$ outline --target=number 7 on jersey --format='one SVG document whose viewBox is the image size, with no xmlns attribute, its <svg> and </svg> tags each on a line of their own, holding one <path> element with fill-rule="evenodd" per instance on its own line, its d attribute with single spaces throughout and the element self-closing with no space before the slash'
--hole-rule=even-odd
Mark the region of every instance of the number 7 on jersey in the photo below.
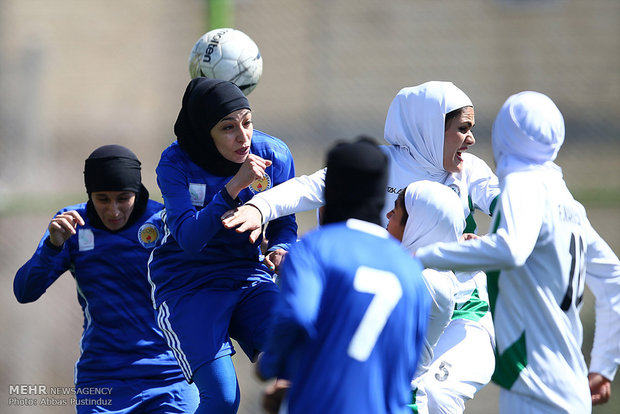
<svg viewBox="0 0 620 414">
<path fill-rule="evenodd" d="M 374 295 L 349 344 L 348 351 L 349 356 L 359 361 L 363 361 L 367 360 L 391 313 L 402 296 L 403 291 L 400 283 L 397 277 L 393 273 L 377 269 L 362 266 L 357 269 L 354 279 L 353 287 L 356 291 L 369 293 Z"/>
</svg>

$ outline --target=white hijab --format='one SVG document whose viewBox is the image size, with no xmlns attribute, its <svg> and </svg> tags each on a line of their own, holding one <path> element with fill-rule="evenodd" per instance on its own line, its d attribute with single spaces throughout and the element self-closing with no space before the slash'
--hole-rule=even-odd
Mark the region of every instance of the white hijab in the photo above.
<svg viewBox="0 0 620 414">
<path fill-rule="evenodd" d="M 405 226 L 402 242 L 402 246 L 413 253 L 419 248 L 437 242 L 448 242 L 457 241 L 465 228 L 465 219 L 461 202 L 457 194 L 449 187 L 436 182 L 423 180 L 411 183 L 406 188 L 404 197 L 405 207 L 409 217 Z"/>
<path fill-rule="evenodd" d="M 385 141 L 410 153 L 411 162 L 409 168 L 422 169 L 427 173 L 429 179 L 437 181 L 443 181 L 449 173 L 443 168 L 443 154 L 445 127 L 445 115 L 454 110 L 473 105 L 469 97 L 451 82 L 431 81 L 417 86 L 404 88 L 400 90 L 390 105 L 387 115 L 384 132 Z"/>
<path fill-rule="evenodd" d="M 543 94 L 531 91 L 525 91 L 509 97 L 503 105 L 498 114 L 493 125 L 492 134 L 492 143 L 495 160 L 497 165 L 496 173 L 501 178 L 512 171 L 528 169 L 537 166 L 544 166 L 556 169 L 560 169 L 553 163 L 564 140 L 565 133 L 564 120 L 558 108 L 550 98 Z"/>
</svg>

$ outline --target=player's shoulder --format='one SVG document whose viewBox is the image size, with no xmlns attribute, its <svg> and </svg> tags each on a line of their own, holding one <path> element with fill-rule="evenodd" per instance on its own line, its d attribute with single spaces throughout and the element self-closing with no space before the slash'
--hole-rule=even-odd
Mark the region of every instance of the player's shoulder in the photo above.
<svg viewBox="0 0 620 414">
<path fill-rule="evenodd" d="M 464 153 L 462 154 L 463 162 L 463 169 L 459 174 L 465 181 L 469 182 L 483 180 L 489 180 L 498 181 L 497 177 L 489 165 L 482 159 L 472 154 Z"/>
<path fill-rule="evenodd" d="M 164 207 L 164 205 L 160 202 L 150 199 L 147 202 L 146 210 L 146 214 L 150 216 L 161 211 Z"/>
<path fill-rule="evenodd" d="M 309 240 L 314 244 L 333 245 L 332 250 L 345 250 L 354 248 L 360 250 L 389 252 L 393 250 L 396 254 L 405 253 L 399 243 L 388 233 L 386 229 L 376 224 L 356 219 L 350 219 L 346 221 L 324 225 L 313 231 L 307 234 Z M 405 257 L 409 255 L 404 254 Z"/>
<path fill-rule="evenodd" d="M 503 178 L 504 187 L 508 187 L 523 186 L 532 188 L 536 187 L 542 189 L 549 186 L 554 182 L 549 180 L 543 175 L 541 175 L 539 170 L 532 169 L 530 170 L 516 171 L 505 175 Z"/>
<path fill-rule="evenodd" d="M 81 202 L 83 203 L 79 203 L 67 206 L 59 210 L 57 213 L 58 214 L 64 213 L 70 211 L 77 211 L 80 216 L 85 217 L 86 213 L 86 207 L 87 203 L 85 202 Z"/>
<path fill-rule="evenodd" d="M 262 155 L 262 153 L 283 153 L 290 154 L 290 150 L 284 141 L 278 138 L 268 134 L 262 131 L 255 129 L 253 133 L 252 140 L 252 148 L 258 155 Z"/>
<path fill-rule="evenodd" d="M 167 177 L 179 173 L 185 176 L 201 176 L 206 172 L 192 161 L 188 153 L 175 141 L 168 146 L 162 153 L 156 169 L 158 181 L 160 177 Z"/>
<path fill-rule="evenodd" d="M 164 225 L 163 218 L 164 210 L 161 209 L 149 215 L 145 215 L 145 220 L 138 224 L 136 232 L 137 232 L 136 237 L 137 241 L 145 248 L 149 249 L 154 247 L 162 240 L 164 232 Z"/>
<path fill-rule="evenodd" d="M 160 163 L 167 162 L 173 163 L 184 162 L 190 158 L 185 151 L 181 149 L 181 148 L 177 141 L 174 141 L 163 150 L 161 154 Z"/>
<path fill-rule="evenodd" d="M 465 152 L 460 156 L 462 156 L 464 169 L 473 172 L 477 171 L 482 170 L 486 173 L 487 171 L 490 172 L 492 171 L 490 167 L 484 160 L 473 154 Z"/>
</svg>

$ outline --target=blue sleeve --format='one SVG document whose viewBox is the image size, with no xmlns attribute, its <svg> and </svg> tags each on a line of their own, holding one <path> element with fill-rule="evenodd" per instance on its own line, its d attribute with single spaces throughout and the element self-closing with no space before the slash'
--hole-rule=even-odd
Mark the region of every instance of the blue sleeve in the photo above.
<svg viewBox="0 0 620 414">
<path fill-rule="evenodd" d="M 13 284 L 14 294 L 19 303 L 27 303 L 35 301 L 46 291 L 48 287 L 70 268 L 70 258 L 69 249 L 66 242 L 61 249 L 54 246 L 48 240 L 49 233 L 47 230 L 32 258 L 25 263 L 17 272 Z"/>
<path fill-rule="evenodd" d="M 272 251 L 281 248 L 285 250 L 289 249 L 292 243 L 296 242 L 298 226 L 297 225 L 295 215 L 291 214 L 271 221 L 268 225 L 265 233 L 268 243 L 268 251 Z M 277 185 L 290 179 L 295 177 L 295 169 L 292 155 L 286 146 L 284 151 L 275 154 L 278 159 L 277 165 L 274 161 L 274 163 L 277 167 L 274 171 L 274 185 Z"/>
<path fill-rule="evenodd" d="M 241 204 L 237 201 L 232 199 L 224 187 L 214 195 L 211 201 L 207 203 L 199 212 L 192 203 L 187 180 L 183 172 L 169 163 L 163 162 L 157 166 L 157 181 L 163 197 L 165 206 L 165 221 L 175 239 L 185 251 L 196 253 L 200 252 L 216 233 L 223 228 L 220 217 L 225 212 Z"/>
<path fill-rule="evenodd" d="M 324 278 L 322 269 L 305 241 L 294 244 L 283 265 L 281 276 L 281 295 L 275 310 L 275 314 L 271 327 L 269 340 L 259 366 L 259 370 L 263 378 L 272 378 L 277 376 L 283 378 L 289 378 L 297 359 L 304 355 L 290 354 L 302 348 L 298 345 L 304 343 L 308 339 L 316 336 L 315 324 L 319 310 L 324 287 Z"/>
</svg>

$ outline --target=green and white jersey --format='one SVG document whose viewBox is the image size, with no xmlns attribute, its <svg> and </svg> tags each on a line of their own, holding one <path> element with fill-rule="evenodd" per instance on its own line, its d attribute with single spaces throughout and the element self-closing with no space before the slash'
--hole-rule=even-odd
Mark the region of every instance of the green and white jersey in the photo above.
<svg viewBox="0 0 620 414">
<path fill-rule="evenodd" d="M 591 226 L 582 205 L 573 199 L 562 178 L 561 170 L 540 166 L 510 173 L 502 181 L 501 194 L 494 217 L 492 234 L 462 243 L 439 243 L 419 249 L 416 254 L 426 267 L 467 271 L 478 269 L 487 270 L 488 289 L 496 336 L 496 368 L 493 381 L 512 392 L 534 399 L 549 407 L 549 412 L 590 412 L 591 406 L 586 364 L 581 352 L 582 330 L 579 314 L 586 279 L 597 299 L 596 330 L 591 369 L 612 380 L 620 361 L 620 349 L 618 343 L 620 320 L 620 263 L 617 257 Z"/>
</svg>

